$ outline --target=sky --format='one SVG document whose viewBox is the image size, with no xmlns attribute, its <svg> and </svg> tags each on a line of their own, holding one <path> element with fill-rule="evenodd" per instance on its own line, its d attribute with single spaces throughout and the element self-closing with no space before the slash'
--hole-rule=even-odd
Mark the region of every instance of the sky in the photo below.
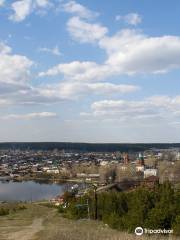
<svg viewBox="0 0 180 240">
<path fill-rule="evenodd" d="M 180 0 L 153 0 L 149 1 L 137 0 L 113 0 L 109 1 L 99 0 L 80 0 L 76 1 L 50 0 L 0 0 L 0 142 L 21 141 L 35 141 L 108 142 L 130 143 L 143 142 L 180 142 L 180 30 L 179 26 L 180 18 Z"/>
</svg>

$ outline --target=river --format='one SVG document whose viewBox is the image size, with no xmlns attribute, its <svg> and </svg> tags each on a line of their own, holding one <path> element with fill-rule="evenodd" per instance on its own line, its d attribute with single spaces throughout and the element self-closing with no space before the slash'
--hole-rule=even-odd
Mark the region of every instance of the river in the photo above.
<svg viewBox="0 0 180 240">
<path fill-rule="evenodd" d="M 70 189 L 71 185 L 73 184 L 61 183 L 60 184 L 54 183 L 27 181 L 18 182 L 8 181 L 0 181 L 0 201 L 33 201 L 44 200 L 48 200 L 58 195 L 63 193 L 64 191 Z"/>
</svg>

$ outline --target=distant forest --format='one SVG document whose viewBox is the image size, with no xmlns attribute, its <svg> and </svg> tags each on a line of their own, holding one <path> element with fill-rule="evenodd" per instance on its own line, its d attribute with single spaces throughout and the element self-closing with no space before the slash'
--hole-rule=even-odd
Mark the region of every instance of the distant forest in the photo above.
<svg viewBox="0 0 180 240">
<path fill-rule="evenodd" d="M 84 143 L 62 142 L 9 142 L 7 143 L 0 143 L 0 150 L 5 149 L 10 149 L 31 150 L 51 150 L 55 149 L 68 151 L 93 152 L 113 152 L 117 151 L 124 152 L 138 152 L 150 149 L 159 149 L 176 148 L 180 148 L 180 143 L 147 143 L 149 144 L 141 143 L 136 143 L 132 144 L 128 143 Z"/>
</svg>

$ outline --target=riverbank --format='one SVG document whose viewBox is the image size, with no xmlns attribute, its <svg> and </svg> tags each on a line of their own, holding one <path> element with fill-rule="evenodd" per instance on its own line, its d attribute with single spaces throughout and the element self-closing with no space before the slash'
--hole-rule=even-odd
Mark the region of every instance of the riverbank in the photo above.
<svg viewBox="0 0 180 240">
<path fill-rule="evenodd" d="M 26 204 L 26 209 L 12 213 L 9 215 L 1 217 L 0 226 L 0 239 L 3 240 L 57 240 L 96 240 L 136 240 L 134 239 L 143 240 L 165 240 L 165 237 L 149 237 L 145 236 L 137 237 L 133 234 L 124 233 L 112 229 L 100 222 L 91 220 L 82 220 L 76 221 L 65 219 L 58 213 L 56 209 L 40 205 L 36 203 L 37 204 Z M 177 240 L 177 237 L 172 237 L 171 240 Z"/>
<path fill-rule="evenodd" d="M 79 178 L 66 178 L 68 179 L 56 177 L 51 177 L 47 178 L 47 177 L 29 176 L 20 176 L 16 177 L 2 177 L 2 179 L 0 177 L 0 181 L 1 180 L 11 181 L 10 180 L 22 182 L 20 181 L 37 181 L 57 183 L 94 183 L 92 184 L 97 183 L 99 182 L 97 180 L 89 181 L 85 179 Z"/>
</svg>

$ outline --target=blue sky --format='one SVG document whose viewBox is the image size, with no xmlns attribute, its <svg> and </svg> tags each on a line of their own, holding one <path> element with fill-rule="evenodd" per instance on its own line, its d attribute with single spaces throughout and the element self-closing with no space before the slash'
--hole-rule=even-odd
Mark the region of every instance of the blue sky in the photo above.
<svg viewBox="0 0 180 240">
<path fill-rule="evenodd" d="M 96 0 L 63 1 L 59 0 L 24 0 L 14 1 L 0 0 L 0 141 L 64 141 L 87 142 L 180 142 L 180 30 L 178 24 L 180 20 L 179 10 L 180 4 L 179 0 L 170 1 L 114 0 L 110 1 Z"/>
</svg>

